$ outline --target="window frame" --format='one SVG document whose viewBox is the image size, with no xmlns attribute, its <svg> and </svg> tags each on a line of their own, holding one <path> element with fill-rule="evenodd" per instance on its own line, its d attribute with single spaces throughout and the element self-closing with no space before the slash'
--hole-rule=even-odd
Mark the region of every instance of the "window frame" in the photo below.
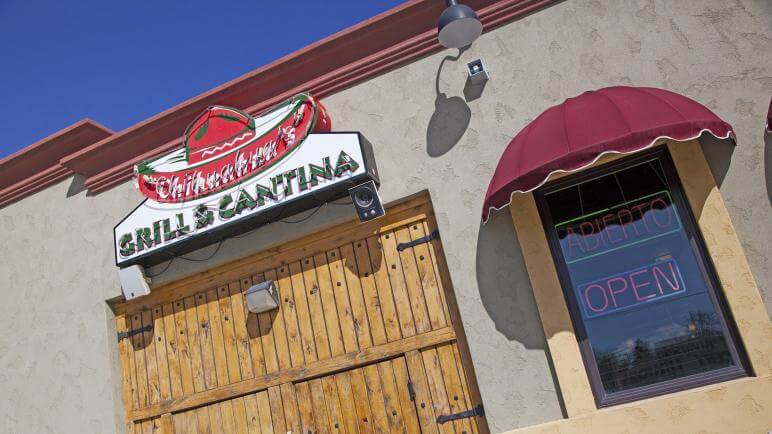
<svg viewBox="0 0 772 434">
<path fill-rule="evenodd" d="M 575 333 L 584 365 L 597 407 L 602 408 L 667 394 L 753 375 L 743 344 L 730 311 L 714 266 L 691 208 L 688 202 L 670 153 L 664 144 L 651 149 L 548 182 L 533 192 L 536 205 Z M 675 206 L 682 218 L 682 225 L 704 277 L 710 299 L 714 303 L 734 366 L 727 367 L 612 393 L 606 392 L 602 384 L 598 367 L 573 289 L 554 225 L 545 195 L 649 161 L 660 161 Z"/>
</svg>

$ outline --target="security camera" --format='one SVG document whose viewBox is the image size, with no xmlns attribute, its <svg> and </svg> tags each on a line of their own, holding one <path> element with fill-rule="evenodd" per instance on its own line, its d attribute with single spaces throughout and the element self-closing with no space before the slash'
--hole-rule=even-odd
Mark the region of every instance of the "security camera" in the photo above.
<svg viewBox="0 0 772 434">
<path fill-rule="evenodd" d="M 382 204 L 375 182 L 372 180 L 356 186 L 349 189 L 349 193 L 358 215 L 360 222 L 366 222 L 385 215 L 385 211 Z"/>
</svg>

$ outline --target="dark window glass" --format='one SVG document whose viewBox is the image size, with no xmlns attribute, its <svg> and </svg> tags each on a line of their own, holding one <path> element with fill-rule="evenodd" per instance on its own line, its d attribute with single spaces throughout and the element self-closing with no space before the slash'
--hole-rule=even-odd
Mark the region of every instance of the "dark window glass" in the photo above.
<svg viewBox="0 0 772 434">
<path fill-rule="evenodd" d="M 652 156 L 626 165 L 622 165 L 576 181 L 548 187 L 541 192 L 541 209 L 563 282 L 584 347 L 601 404 L 612 402 L 615 395 L 678 380 L 729 373 L 739 377 L 743 372 L 718 300 L 713 292 L 714 284 L 695 238 L 692 221 L 673 176 L 666 171 L 663 157 Z"/>
</svg>

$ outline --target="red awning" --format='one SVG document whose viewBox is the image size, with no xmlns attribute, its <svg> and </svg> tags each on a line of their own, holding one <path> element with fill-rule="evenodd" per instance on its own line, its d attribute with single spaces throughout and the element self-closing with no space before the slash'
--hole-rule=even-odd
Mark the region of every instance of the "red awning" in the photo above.
<svg viewBox="0 0 772 434">
<path fill-rule="evenodd" d="M 553 173 L 577 171 L 592 164 L 605 153 L 631 153 L 652 146 L 658 139 L 665 138 L 681 141 L 697 138 L 705 131 L 719 138 L 734 138 L 731 127 L 707 108 L 687 97 L 665 90 L 654 88 L 618 86 L 589 91 L 546 110 L 515 136 L 503 153 L 486 193 L 482 217 L 487 222 L 490 211 L 508 205 L 514 193 L 531 191 L 544 184 Z"/>
</svg>

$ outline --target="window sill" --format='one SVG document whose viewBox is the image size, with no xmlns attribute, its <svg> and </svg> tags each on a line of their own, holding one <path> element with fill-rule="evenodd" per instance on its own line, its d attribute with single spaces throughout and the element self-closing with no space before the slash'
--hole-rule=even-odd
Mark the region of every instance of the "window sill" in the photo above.
<svg viewBox="0 0 772 434">
<path fill-rule="evenodd" d="M 732 366 L 723 369 L 697 374 L 669 381 L 602 396 L 598 400 L 597 405 L 599 409 L 617 406 L 624 404 L 637 402 L 685 391 L 695 390 L 708 386 L 732 381 L 748 377 L 748 372 L 740 367 Z"/>
<path fill-rule="evenodd" d="M 772 424 L 772 394 L 768 393 L 772 385 L 772 374 L 761 377 L 745 377 L 605 408 L 556 421 L 509 431 L 501 434 L 523 434 L 551 432 L 570 433 L 592 432 L 599 433 L 633 432 L 659 434 L 672 431 L 676 424 L 679 432 L 697 432 L 703 430 L 709 432 L 766 432 Z"/>
</svg>

